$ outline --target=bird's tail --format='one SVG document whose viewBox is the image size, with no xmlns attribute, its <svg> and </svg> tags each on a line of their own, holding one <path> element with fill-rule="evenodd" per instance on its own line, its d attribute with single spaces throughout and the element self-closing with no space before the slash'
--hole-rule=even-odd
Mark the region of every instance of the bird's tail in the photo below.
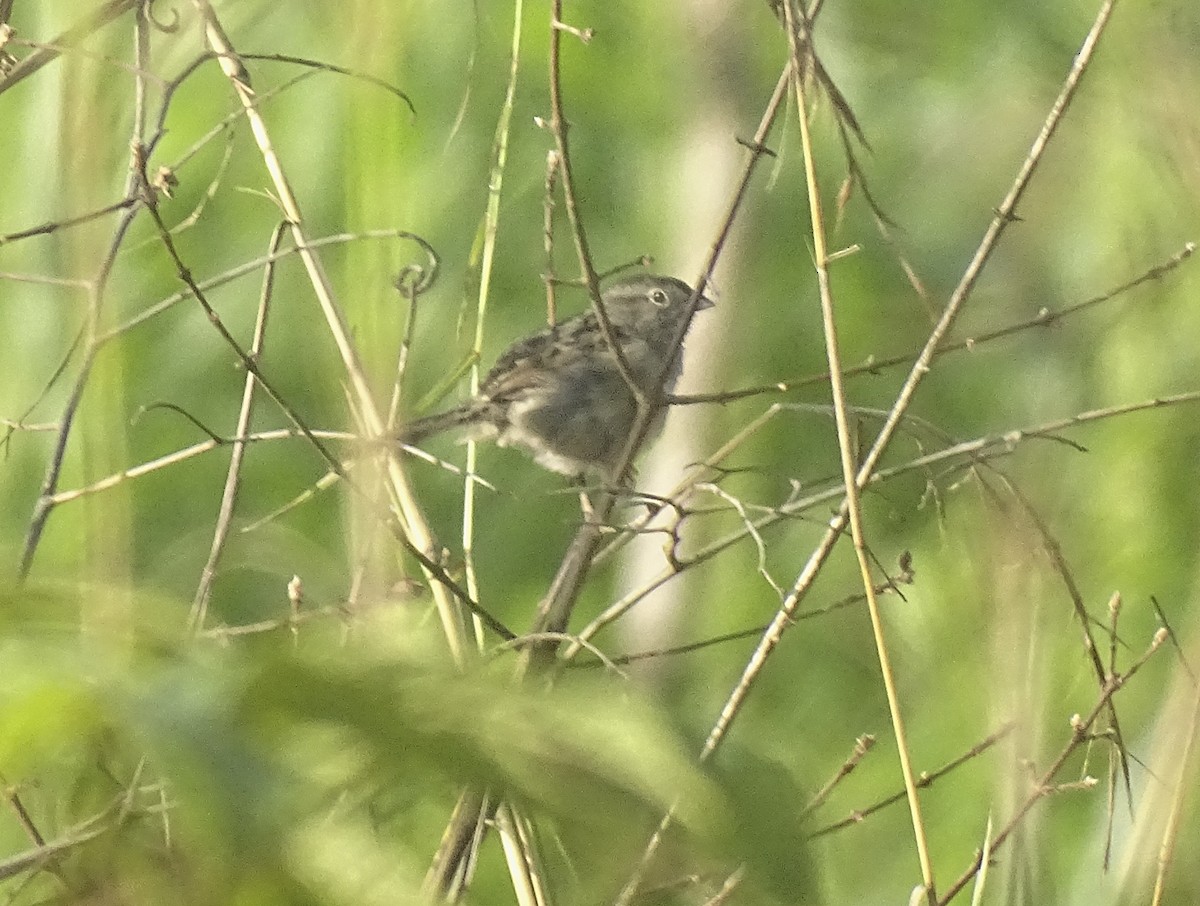
<svg viewBox="0 0 1200 906">
<path fill-rule="evenodd" d="M 474 419 L 474 413 L 466 407 L 457 407 L 440 413 L 416 419 L 400 427 L 397 436 L 400 443 L 415 444 L 435 435 L 470 424 Z"/>
</svg>

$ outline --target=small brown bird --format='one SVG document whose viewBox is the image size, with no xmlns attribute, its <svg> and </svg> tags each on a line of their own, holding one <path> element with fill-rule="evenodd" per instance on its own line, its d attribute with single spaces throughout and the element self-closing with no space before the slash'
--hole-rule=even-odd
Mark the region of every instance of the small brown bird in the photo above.
<svg viewBox="0 0 1200 906">
<path fill-rule="evenodd" d="M 412 421 L 400 430 L 399 440 L 411 445 L 449 429 L 464 429 L 470 439 L 494 440 L 498 445 L 524 447 L 542 467 L 574 477 L 594 472 L 612 478 L 630 436 L 637 413 L 637 402 L 605 337 L 596 313 L 591 310 L 515 343 L 497 361 L 480 386 L 478 394 L 446 412 Z M 619 346 L 630 376 L 645 395 L 653 399 L 672 390 L 681 371 L 679 351 L 671 346 L 687 312 L 693 289 L 681 281 L 667 276 L 642 275 L 616 281 L 600 294 L 615 343 Z M 666 409 L 660 410 L 649 433 L 660 431 Z M 695 310 L 710 308 L 713 303 L 701 295 Z"/>
</svg>

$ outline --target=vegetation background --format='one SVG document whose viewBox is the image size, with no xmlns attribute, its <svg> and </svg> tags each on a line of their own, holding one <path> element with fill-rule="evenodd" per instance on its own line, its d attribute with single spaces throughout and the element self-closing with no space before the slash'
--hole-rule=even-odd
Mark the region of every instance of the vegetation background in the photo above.
<svg viewBox="0 0 1200 906">
<path fill-rule="evenodd" d="M 573 613 L 574 633 L 616 601 L 640 602 L 591 641 L 611 666 L 564 670 L 554 688 L 510 682 L 516 653 L 485 628 L 479 657 L 451 657 L 432 581 L 383 515 L 397 488 L 363 416 L 363 387 L 387 415 L 402 347 L 407 352 L 395 421 L 462 396 L 471 368 L 546 322 L 545 275 L 580 277 L 560 178 L 553 188 L 552 262 L 545 251 L 547 155 L 554 146 L 548 55 L 556 39 L 578 208 L 599 271 L 652 256 L 652 269 L 694 282 L 703 271 L 790 48 L 780 3 L 571 1 L 555 39 L 549 4 L 393 2 L 3 2 L 12 68 L 0 82 L 0 419 L 0 781 L 10 807 L 0 822 L 0 882 L 5 903 L 411 902 L 463 783 L 500 789 L 521 811 L 484 840 L 469 902 L 612 902 L 627 884 L 659 816 L 677 805 L 677 821 L 641 881 L 638 902 L 903 903 L 922 883 L 921 846 L 938 884 L 930 899 L 1006 903 L 1188 903 L 1200 900 L 1196 782 L 1200 273 L 1186 251 L 1200 234 L 1200 13 L 1192 3 L 819 3 L 812 44 L 831 82 L 807 82 L 814 157 L 832 246 L 831 285 L 844 364 L 884 363 L 847 379 L 856 454 L 863 455 L 1028 154 L 1097 15 L 1114 8 L 1076 94 L 989 262 L 882 464 L 900 471 L 863 494 L 864 517 L 883 621 L 914 771 L 930 774 L 919 832 L 908 809 L 876 646 L 849 537 L 840 539 L 712 758 L 696 755 L 840 502 L 842 482 L 828 380 L 826 360 L 797 99 L 786 98 L 711 277 L 716 307 L 699 315 L 688 342 L 683 392 L 763 391 L 673 410 L 665 435 L 640 458 L 637 486 L 678 502 L 632 541 L 619 527 L 649 507 L 622 507 Z M 514 634 L 527 630 L 581 519 L 574 489 L 511 450 L 466 451 L 447 439 L 428 448 L 460 472 L 409 455 L 400 459 L 447 571 Z M 258 370 L 309 428 L 350 433 L 325 442 L 351 474 L 311 492 L 331 466 L 296 432 L 246 445 L 230 532 L 204 584 L 234 444 L 243 392 L 245 365 L 180 279 L 185 268 L 241 349 L 249 350 L 260 297 L 271 305 Z M 230 79 L 209 52 L 202 16 L 214 15 L 243 61 L 308 238 L 339 237 L 317 250 L 366 383 L 355 381 L 286 229 L 273 266 L 262 261 L 287 208 Z M 416 234 L 440 259 L 436 280 L 412 303 L 392 284 L 405 267 L 431 268 L 422 244 L 395 231 Z M 540 895 L 517 889 L 500 840 L 538 857 Z M 259 388 L 252 429 L 292 428 L 290 418 Z M 138 185 L 130 137 L 151 142 L 145 173 L 171 194 Z M 583 310 L 587 294 L 564 284 L 556 292 L 563 313 Z M 851 110 L 866 140 L 839 136 Z M 491 487 L 465 488 L 464 463 Z M 527 816 L 541 845 L 520 841 Z"/>
</svg>

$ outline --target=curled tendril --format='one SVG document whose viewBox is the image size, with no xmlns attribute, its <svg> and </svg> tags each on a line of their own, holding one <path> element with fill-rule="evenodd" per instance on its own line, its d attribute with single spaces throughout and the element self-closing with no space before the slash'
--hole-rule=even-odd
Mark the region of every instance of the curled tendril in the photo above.
<svg viewBox="0 0 1200 906">
<path fill-rule="evenodd" d="M 427 255 L 429 262 L 425 265 L 415 263 L 406 265 L 399 271 L 393 280 L 393 286 L 407 299 L 412 301 L 429 290 L 435 283 L 439 272 L 440 260 L 436 252 L 428 242 L 416 234 L 400 231 L 397 236 L 403 239 L 409 239 L 417 243 Z"/>
<path fill-rule="evenodd" d="M 171 20 L 165 20 L 156 17 L 154 12 L 155 0 L 147 0 L 146 5 L 145 3 L 147 20 L 156 28 L 160 31 L 169 34 L 177 32 L 179 30 L 181 19 L 178 8 L 173 6 L 171 9 Z"/>
</svg>

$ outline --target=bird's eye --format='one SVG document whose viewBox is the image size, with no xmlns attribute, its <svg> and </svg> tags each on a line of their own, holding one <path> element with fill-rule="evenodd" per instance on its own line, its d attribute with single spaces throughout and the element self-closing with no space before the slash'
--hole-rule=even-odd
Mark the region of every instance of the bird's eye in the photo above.
<svg viewBox="0 0 1200 906">
<path fill-rule="evenodd" d="M 649 294 L 650 301 L 657 307 L 665 307 L 668 303 L 668 297 L 665 291 L 661 289 L 654 289 Z"/>
</svg>

